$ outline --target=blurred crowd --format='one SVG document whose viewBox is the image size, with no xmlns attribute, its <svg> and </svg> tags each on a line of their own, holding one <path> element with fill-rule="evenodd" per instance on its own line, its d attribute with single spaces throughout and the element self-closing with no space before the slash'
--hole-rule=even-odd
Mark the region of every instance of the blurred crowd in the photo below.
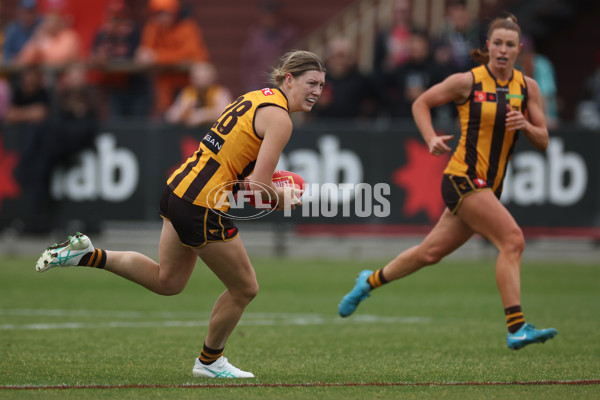
<svg viewBox="0 0 600 400">
<path fill-rule="evenodd" d="M 42 76 L 43 89 L 50 89 L 52 96 L 48 99 L 53 105 L 59 91 L 59 82 L 69 69 L 64 67 L 77 64 L 83 71 L 87 85 L 96 92 L 92 98 L 100 101 L 87 104 L 99 118 L 119 118 L 124 117 L 162 115 L 173 103 L 176 96 L 183 87 L 190 83 L 189 68 L 192 64 L 210 62 L 210 57 L 200 26 L 190 15 L 190 11 L 177 0 L 149 0 L 147 4 L 147 19 L 141 25 L 134 20 L 124 0 L 102 0 L 84 3 L 71 0 L 20 0 L 17 19 L 9 23 L 3 31 L 2 62 L 11 92 L 19 90 L 24 75 L 34 73 Z M 77 29 L 76 17 L 82 15 L 81 28 Z M 98 26 L 92 33 L 85 30 L 94 25 Z M 92 8 L 81 13 L 82 5 Z M 88 98 L 80 97 L 79 102 L 85 102 Z M 8 101 L 7 117 L 12 102 Z"/>
<path fill-rule="evenodd" d="M 193 13 L 193 2 L 182 0 L 146 0 L 142 23 L 125 0 L 97 0 L 86 2 L 71 0 L 18 0 L 16 19 L 4 23 L 2 34 L 0 90 L 0 119 L 6 123 L 39 122 L 56 113 L 63 90 L 70 90 L 69 106 L 87 110 L 85 115 L 103 120 L 137 117 L 159 118 L 169 123 L 195 126 L 210 123 L 235 93 L 221 83 L 217 66 L 211 63 L 211 56 L 201 27 Z M 433 33 L 413 23 L 412 0 L 394 0 L 389 25 L 379 28 L 373 47 L 372 71 L 366 74 L 359 69 L 354 43 L 349 37 L 335 36 L 326 43 L 323 55 L 328 67 L 327 81 L 322 97 L 308 119 L 341 118 L 359 119 L 382 118 L 409 118 L 412 101 L 427 88 L 453 73 L 474 67 L 468 52 L 485 44 L 486 26 L 468 9 L 466 0 L 447 0 L 443 25 Z M 282 0 L 256 0 L 259 15 L 248 29 L 239 48 L 239 69 L 243 92 L 265 87 L 267 73 L 280 56 L 298 43 L 300 30 L 284 17 Z M 550 60 L 537 52 L 533 38 L 524 31 L 523 47 L 517 66 L 538 81 L 543 95 L 549 128 L 557 128 L 560 121 L 560 100 L 557 90 L 555 70 Z M 577 111 L 579 120 L 588 127 L 600 126 L 600 77 L 600 72 L 590 78 Z M 75 90 L 64 82 L 71 69 L 67 65 L 76 65 L 85 82 L 81 89 Z M 457 115 L 452 106 L 436 109 L 436 117 L 451 122 Z M 37 75 L 37 87 L 24 87 L 33 75 Z M 46 113 L 39 112 L 44 106 L 48 108 Z"/>
</svg>

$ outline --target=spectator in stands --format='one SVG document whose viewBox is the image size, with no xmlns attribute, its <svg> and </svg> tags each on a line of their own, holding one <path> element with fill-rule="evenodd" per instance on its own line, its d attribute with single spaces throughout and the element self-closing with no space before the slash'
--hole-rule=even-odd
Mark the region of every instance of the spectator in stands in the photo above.
<svg viewBox="0 0 600 400">
<path fill-rule="evenodd" d="M 126 71 L 133 63 L 135 53 L 140 43 L 141 33 L 139 26 L 130 17 L 130 11 L 122 0 L 108 0 L 105 20 L 96 32 L 89 61 L 95 65 L 103 66 L 108 68 L 121 66 L 126 72 L 95 72 L 92 77 L 107 99 L 108 113 L 109 118 L 116 118 L 130 116 L 148 116 L 152 102 L 152 96 L 150 84 L 145 74 L 138 71 Z"/>
<path fill-rule="evenodd" d="M 413 29 L 409 41 L 409 58 L 407 62 L 390 73 L 387 78 L 387 103 L 390 109 L 390 116 L 396 118 L 412 118 L 411 105 L 417 97 L 430 87 L 436 78 L 436 73 L 430 51 L 430 40 L 426 31 L 418 29 Z"/>
<path fill-rule="evenodd" d="M 6 78 L 0 75 L 0 122 L 2 122 L 6 114 L 10 103 L 10 99 L 11 95 L 10 86 Z"/>
<path fill-rule="evenodd" d="M 446 18 L 439 39 L 446 42 L 451 46 L 453 62 L 460 71 L 464 71 L 477 65 L 470 59 L 470 50 L 476 48 L 480 48 L 485 42 L 486 33 L 476 17 L 468 8 L 465 0 L 448 0 L 446 8 Z"/>
<path fill-rule="evenodd" d="M 374 49 L 374 70 L 375 76 L 381 79 L 387 74 L 404 64 L 408 61 L 410 52 L 409 43 L 410 33 L 412 29 L 411 8 L 411 4 L 410 0 L 395 0 L 393 3 L 391 25 L 379 31 L 376 37 Z"/>
<path fill-rule="evenodd" d="M 452 59 L 452 52 L 450 44 L 444 41 L 439 41 L 432 43 L 432 52 L 431 53 L 432 61 L 432 74 L 430 86 L 432 86 L 443 81 L 447 77 L 459 71 Z M 452 103 L 446 103 L 432 110 L 432 115 L 434 116 L 436 124 L 443 126 L 455 123 L 458 116 L 457 108 Z"/>
<path fill-rule="evenodd" d="M 328 42 L 325 62 L 327 70 L 327 78 L 319 102 L 315 105 L 313 113 L 316 118 L 355 118 L 374 117 L 377 112 L 380 97 L 376 86 L 370 78 L 362 74 L 359 70 L 351 41 L 345 37 L 336 37 Z"/>
<path fill-rule="evenodd" d="M 250 91 L 268 87 L 268 75 L 272 67 L 283 53 L 291 50 L 298 37 L 297 29 L 290 23 L 284 20 L 282 16 L 282 2 L 278 0 L 268 0 L 260 3 L 259 8 L 260 14 L 257 23 L 251 26 L 245 36 L 246 39 L 242 46 L 241 57 L 241 81 L 243 82 L 245 91 Z"/>
<path fill-rule="evenodd" d="M 580 124 L 589 129 L 596 130 L 600 130 L 600 51 L 598 51 L 595 56 L 595 70 L 593 74 L 587 78 L 584 84 L 584 89 L 581 101 L 578 103 L 576 110 L 576 119 Z"/>
<path fill-rule="evenodd" d="M 531 36 L 524 34 L 521 39 L 522 47 L 516 62 L 516 68 L 521 70 L 524 74 L 533 78 L 538 83 L 542 97 L 543 104 L 548 128 L 553 129 L 557 128 L 559 124 L 559 120 L 557 100 L 557 87 L 554 69 L 552 62 L 545 56 L 536 52 L 534 42 Z"/>
<path fill-rule="evenodd" d="M 41 20 L 37 12 L 37 5 L 36 0 L 21 0 L 19 4 L 18 18 L 7 26 L 3 45 L 3 63 L 11 63 L 19 53 L 25 44 L 32 36 L 39 24 Z"/>
<path fill-rule="evenodd" d="M 53 136 L 52 145 L 48 150 L 52 155 L 51 166 L 68 162 L 71 156 L 86 147 L 91 145 L 97 131 L 98 113 L 98 97 L 94 88 L 88 84 L 87 69 L 83 64 L 71 64 L 64 70 L 55 86 L 56 100 L 53 110 L 53 123 L 51 131 Z"/>
<path fill-rule="evenodd" d="M 10 102 L 6 116 L 6 121 L 10 124 L 20 124 L 22 123 L 36 125 L 45 121 L 49 115 L 50 96 L 44 85 L 43 76 L 41 70 L 35 66 L 23 69 L 14 85 Z"/>
<path fill-rule="evenodd" d="M 2 30 L 0 30 L 0 62 L 4 61 L 3 60 L 3 53 L 4 35 L 4 31 Z M 0 13 L 2 4 L 0 2 Z"/>
<path fill-rule="evenodd" d="M 191 127 L 214 123 L 221 113 L 233 99 L 229 90 L 224 86 L 218 83 L 218 75 L 215 67 L 210 63 L 204 62 L 193 65 L 190 69 L 190 84 L 183 89 L 176 99 L 174 103 L 167 111 L 165 117 L 169 123 L 178 124 L 183 124 Z"/>
<path fill-rule="evenodd" d="M 17 56 L 16 61 L 20 64 L 30 65 L 33 64 L 42 64 L 54 66 L 60 66 L 72 62 L 76 62 L 80 61 L 81 53 L 81 44 L 79 36 L 77 32 L 68 26 L 64 18 L 58 9 L 50 9 L 36 29 L 32 36 L 25 44 Z"/>
<path fill-rule="evenodd" d="M 153 65 L 161 67 L 183 67 L 192 63 L 205 61 L 209 61 L 209 55 L 200 26 L 192 18 L 183 17 L 181 13 L 181 6 L 179 0 L 149 0 L 149 9 L 152 15 L 143 28 L 141 44 L 136 53 L 135 60 L 144 65 Z M 155 81 L 155 111 L 161 114 L 165 112 L 173 102 L 178 91 L 188 84 L 188 73 L 184 71 L 159 71 Z"/>
<path fill-rule="evenodd" d="M 48 121 L 50 113 L 51 97 L 45 85 L 42 72 L 36 65 L 22 69 L 13 85 L 11 99 L 5 117 L 5 121 L 17 136 L 17 149 L 20 154 L 20 162 L 17 168 L 16 177 L 23 189 L 23 215 L 20 216 L 24 225 L 25 230 L 32 233 L 42 233 L 48 230 L 50 225 L 48 209 L 49 197 L 49 172 L 47 167 L 49 162 L 50 156 L 47 151 L 48 141 Z"/>
</svg>

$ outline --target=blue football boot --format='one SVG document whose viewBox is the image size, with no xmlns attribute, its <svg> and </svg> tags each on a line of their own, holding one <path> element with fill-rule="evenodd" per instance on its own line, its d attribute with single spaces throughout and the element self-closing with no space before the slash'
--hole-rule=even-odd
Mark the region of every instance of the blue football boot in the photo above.
<svg viewBox="0 0 600 400">
<path fill-rule="evenodd" d="M 370 296 L 371 287 L 367 280 L 372 273 L 370 270 L 363 270 L 359 274 L 354 287 L 348 294 L 343 297 L 338 307 L 338 312 L 341 317 L 346 317 L 351 315 L 356 309 L 361 301 Z"/>
<path fill-rule="evenodd" d="M 547 340 L 553 338 L 557 333 L 556 329 L 552 328 L 537 330 L 533 325 L 526 323 L 515 333 L 507 333 L 507 344 L 510 349 L 517 350 L 531 343 L 543 343 Z"/>
</svg>

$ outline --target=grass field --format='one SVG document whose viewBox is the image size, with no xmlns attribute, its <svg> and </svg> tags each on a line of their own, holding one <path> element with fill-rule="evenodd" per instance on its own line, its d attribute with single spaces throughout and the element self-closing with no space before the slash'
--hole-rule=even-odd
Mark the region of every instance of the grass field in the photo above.
<svg viewBox="0 0 600 400">
<path fill-rule="evenodd" d="M 524 264 L 522 276 L 524 314 L 528 321 L 542 327 L 557 327 L 559 335 L 544 345 L 534 344 L 515 352 L 506 348 L 503 311 L 495 285 L 492 259 L 465 263 L 445 262 L 375 291 L 351 318 L 342 319 L 337 316 L 337 303 L 352 286 L 356 275 L 366 265 L 351 261 L 253 260 L 262 289 L 228 343 L 225 354 L 236 366 L 253 372 L 258 378 L 247 380 L 196 380 L 190 375 L 194 359 L 201 349 L 209 310 L 223 287 L 205 267 L 199 264 L 183 294 L 164 298 L 104 271 L 71 268 L 55 269 L 42 274 L 34 272 L 35 258 L 0 258 L 0 399 L 131 399 L 146 398 L 177 399 L 207 398 L 280 399 L 494 398 L 597 399 L 600 395 L 600 264 Z M 374 261 L 369 267 L 383 266 L 383 261 Z"/>
</svg>

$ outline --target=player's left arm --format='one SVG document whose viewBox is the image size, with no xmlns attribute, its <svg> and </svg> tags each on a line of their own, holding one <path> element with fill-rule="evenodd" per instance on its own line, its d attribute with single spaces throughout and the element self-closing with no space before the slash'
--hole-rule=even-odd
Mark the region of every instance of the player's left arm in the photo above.
<svg viewBox="0 0 600 400">
<path fill-rule="evenodd" d="M 538 85 L 536 81 L 529 77 L 525 77 L 528 90 L 528 97 L 525 115 L 520 112 L 511 109 L 507 114 L 506 122 L 506 126 L 509 130 L 513 129 L 522 131 L 532 145 L 539 150 L 543 151 L 547 148 L 549 141 L 549 136 L 544 113 L 541 93 Z"/>
<path fill-rule="evenodd" d="M 267 106 L 257 110 L 255 121 L 255 126 L 257 134 L 263 138 L 263 142 L 260 147 L 252 177 L 249 183 L 250 189 L 263 192 L 263 199 L 276 196 L 278 200 L 278 205 L 277 209 L 281 209 L 286 204 L 290 204 L 293 210 L 296 204 L 301 204 L 295 193 L 287 193 L 288 188 L 276 187 L 272 182 L 273 174 L 279 160 L 281 154 L 285 146 L 290 139 L 293 127 L 292 122 L 287 111 L 279 107 L 271 106 Z M 270 193 L 264 193 L 267 187 L 271 189 Z M 286 201 L 286 196 L 291 198 Z"/>
<path fill-rule="evenodd" d="M 256 164 L 252 175 L 254 180 L 265 185 L 271 185 L 273 173 L 283 150 L 290 138 L 293 128 L 291 120 L 287 111 L 279 107 L 271 106 L 267 106 L 257 110 L 255 118 L 255 128 L 257 133 L 263 140 L 257 156 Z"/>
</svg>

